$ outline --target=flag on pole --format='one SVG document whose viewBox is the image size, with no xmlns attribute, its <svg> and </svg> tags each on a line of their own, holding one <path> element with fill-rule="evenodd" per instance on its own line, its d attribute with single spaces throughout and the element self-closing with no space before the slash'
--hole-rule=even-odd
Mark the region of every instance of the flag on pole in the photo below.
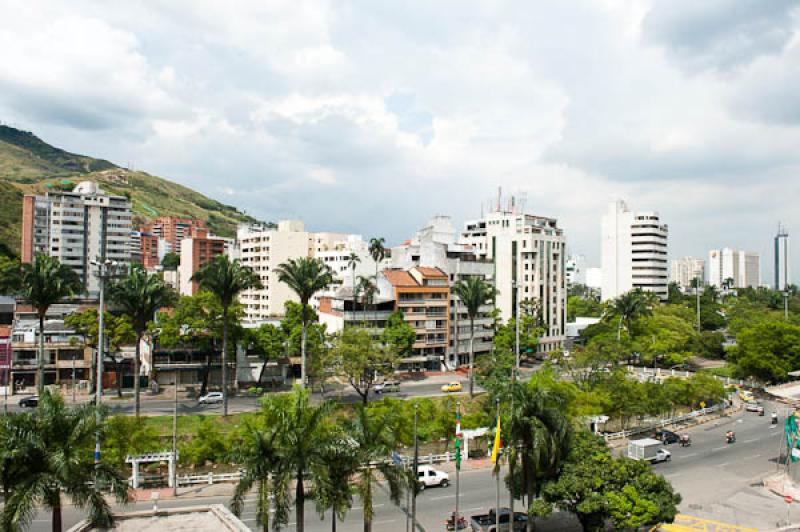
<svg viewBox="0 0 800 532">
<path fill-rule="evenodd" d="M 492 453 L 491 458 L 493 464 L 497 465 L 499 454 L 502 449 L 501 430 L 500 420 L 500 416 L 498 416 L 497 421 L 496 431 Z"/>
</svg>

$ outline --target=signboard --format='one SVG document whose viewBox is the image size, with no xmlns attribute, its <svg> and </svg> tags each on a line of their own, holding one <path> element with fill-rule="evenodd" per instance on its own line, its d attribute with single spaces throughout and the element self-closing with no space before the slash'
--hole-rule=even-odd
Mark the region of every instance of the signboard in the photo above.
<svg viewBox="0 0 800 532">
<path fill-rule="evenodd" d="M 787 504 L 791 504 L 793 501 L 793 496 L 791 495 L 786 495 L 784 496 L 784 500 Z"/>
</svg>

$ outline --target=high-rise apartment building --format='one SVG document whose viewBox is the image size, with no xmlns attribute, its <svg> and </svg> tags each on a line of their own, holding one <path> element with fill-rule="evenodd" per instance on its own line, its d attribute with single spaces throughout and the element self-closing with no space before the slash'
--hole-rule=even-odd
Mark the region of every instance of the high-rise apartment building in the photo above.
<svg viewBox="0 0 800 532">
<path fill-rule="evenodd" d="M 568 286 L 577 285 L 586 285 L 586 258 L 582 255 L 572 255 L 567 258 L 565 269 L 566 281 Z"/>
<path fill-rule="evenodd" d="M 671 271 L 670 280 L 678 284 L 681 290 L 687 291 L 692 289 L 692 281 L 698 278 L 702 285 L 705 281 L 705 260 L 693 257 L 684 257 L 672 261 L 671 266 Z"/>
<path fill-rule="evenodd" d="M 603 278 L 601 292 L 602 300 L 610 300 L 637 288 L 654 293 L 664 301 L 667 296 L 668 274 L 668 226 L 661 223 L 658 212 L 633 212 L 624 201 L 619 200 L 610 204 L 609 209 L 602 219 L 602 270 Z"/>
<path fill-rule="evenodd" d="M 540 310 L 540 315 L 545 331 L 539 343 L 539 351 L 550 352 L 563 346 L 566 314 L 565 251 L 566 240 L 562 229 L 558 227 L 556 219 L 526 214 L 518 211 L 513 202 L 508 209 L 500 208 L 499 201 L 496 210 L 487 214 L 482 219 L 467 222 L 461 236 L 461 243 L 469 245 L 478 257 L 492 261 L 494 266 L 494 283 L 497 291 L 496 304 L 501 319 L 506 320 L 517 315 L 517 300 L 533 302 Z"/>
<path fill-rule="evenodd" d="M 708 278 L 709 284 L 718 288 L 735 288 L 756 287 L 760 286 L 761 279 L 760 272 L 760 257 L 758 253 L 726 248 L 712 250 L 709 252 L 708 269 Z"/>
<path fill-rule="evenodd" d="M 180 255 L 182 250 L 181 245 L 182 241 L 189 238 L 208 236 L 208 229 L 204 221 L 197 219 L 184 218 L 169 216 L 163 216 L 155 219 L 144 225 L 141 229 L 142 232 L 149 233 L 167 242 L 172 251 Z"/>
<path fill-rule="evenodd" d="M 32 262 L 35 255 L 43 254 L 58 258 L 60 262 L 73 268 L 83 281 L 89 294 L 99 292 L 99 281 L 93 273 L 90 261 L 100 259 L 114 260 L 121 265 L 127 265 L 130 261 L 131 203 L 127 197 L 108 195 L 93 182 L 80 182 L 71 192 L 48 192 L 43 195 L 25 195 L 23 200 L 21 258 L 23 262 Z"/>
<path fill-rule="evenodd" d="M 781 291 L 786 290 L 791 283 L 790 270 L 789 239 L 789 235 L 783 226 L 779 224 L 778 232 L 774 240 L 774 288 Z"/>
<path fill-rule="evenodd" d="M 418 232 L 413 239 L 391 249 L 390 266 L 394 269 L 409 270 L 415 267 L 435 268 L 446 274 L 451 289 L 449 305 L 449 333 L 447 355 L 443 361 L 448 367 L 453 368 L 468 362 L 470 350 L 470 324 L 466 308 L 452 291 L 453 284 L 470 277 L 477 277 L 494 286 L 494 261 L 479 257 L 471 246 L 456 242 L 456 232 L 450 218 L 446 216 L 437 216 L 430 220 L 427 225 Z M 479 313 L 474 322 L 475 329 L 474 346 L 476 357 L 490 353 L 492 348 L 494 318 L 492 317 L 493 305 L 488 303 L 479 309 Z"/>
<path fill-rule="evenodd" d="M 130 246 L 131 254 L 131 262 L 142 264 L 146 270 L 151 271 L 158 269 L 166 253 L 171 251 L 171 247 L 165 239 L 160 238 L 153 234 L 134 230 L 131 234 Z"/>
</svg>

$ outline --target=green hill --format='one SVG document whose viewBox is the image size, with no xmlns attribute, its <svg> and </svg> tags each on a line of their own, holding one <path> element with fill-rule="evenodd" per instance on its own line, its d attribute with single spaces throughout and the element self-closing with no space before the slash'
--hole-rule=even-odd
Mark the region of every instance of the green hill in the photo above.
<svg viewBox="0 0 800 532">
<path fill-rule="evenodd" d="M 31 133 L 0 125 L 0 254 L 18 254 L 20 245 L 20 225 L 23 195 L 27 193 L 43 193 L 48 190 L 59 189 L 71 190 L 78 181 L 92 180 L 100 183 L 106 193 L 129 196 L 133 203 L 134 227 L 147 220 L 159 216 L 179 216 L 205 220 L 212 233 L 222 236 L 234 236 L 236 223 L 245 221 L 252 222 L 256 220 L 240 212 L 236 208 L 211 199 L 188 188 L 144 172 L 132 171 L 119 167 L 108 161 L 70 153 L 48 144 Z"/>
</svg>

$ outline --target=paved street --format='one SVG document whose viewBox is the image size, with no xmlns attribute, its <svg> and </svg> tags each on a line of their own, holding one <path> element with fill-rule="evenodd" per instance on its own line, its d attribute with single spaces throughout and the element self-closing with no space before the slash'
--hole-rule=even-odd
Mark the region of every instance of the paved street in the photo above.
<svg viewBox="0 0 800 532">
<path fill-rule="evenodd" d="M 680 508 L 682 513 L 760 529 L 774 528 L 780 519 L 785 519 L 786 511 L 785 502 L 779 497 L 768 493 L 759 483 L 764 475 L 775 471 L 778 466 L 775 461 L 783 442 L 783 422 L 786 412 L 786 407 L 764 402 L 766 415 L 761 417 L 754 413 L 742 411 L 728 418 L 697 427 L 691 433 L 693 442 L 690 447 L 682 448 L 676 443 L 668 447 L 672 454 L 672 461 L 654 465 L 654 470 L 664 475 L 684 497 Z M 779 410 L 780 422 L 774 429 L 770 424 L 770 414 L 775 409 Z M 733 444 L 726 444 L 725 433 L 729 429 L 736 433 L 737 441 Z"/>
</svg>

